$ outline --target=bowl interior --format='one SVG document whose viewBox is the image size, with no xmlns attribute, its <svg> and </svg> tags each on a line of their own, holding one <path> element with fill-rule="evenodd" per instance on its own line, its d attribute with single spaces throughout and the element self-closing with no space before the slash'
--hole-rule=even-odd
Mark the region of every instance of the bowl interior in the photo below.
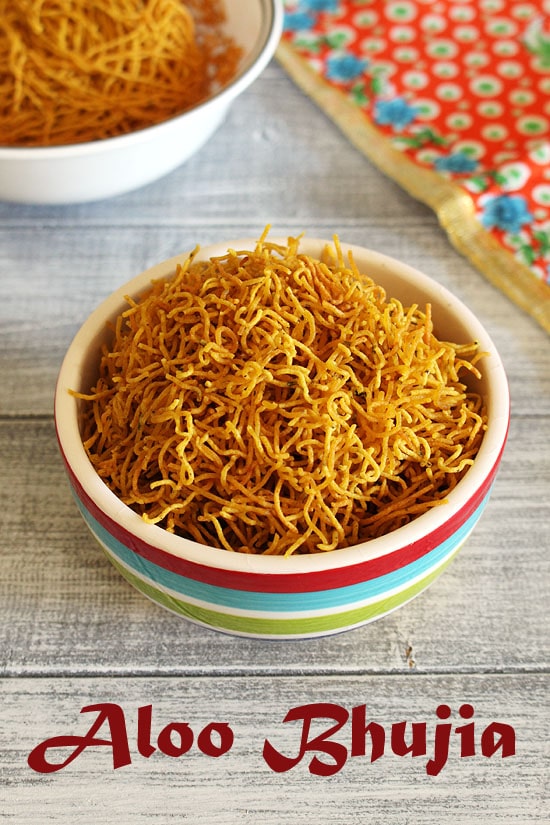
<svg viewBox="0 0 550 825">
<path fill-rule="evenodd" d="M 246 14 L 243 14 L 243 5 L 242 0 L 225 0 L 226 22 L 224 27 L 226 31 L 243 50 L 243 54 L 238 75 L 249 70 L 265 48 L 270 36 L 275 36 L 278 40 L 280 35 L 281 15 L 279 0 L 274 3 L 269 0 L 261 0 L 257 2 L 247 4 Z"/>
<path fill-rule="evenodd" d="M 224 29 L 242 49 L 242 56 L 236 75 L 222 88 L 214 91 L 208 99 L 179 114 L 157 124 L 107 139 L 69 145 L 39 146 L 34 147 L 0 146 L 0 158 L 23 161 L 42 157 L 75 156 L 109 152 L 112 147 L 153 136 L 167 125 L 183 119 L 203 109 L 229 102 L 248 86 L 263 70 L 272 57 L 282 32 L 283 18 L 281 0 L 255 0 L 246 4 L 246 11 L 242 0 L 225 0 L 226 19 Z"/>
<path fill-rule="evenodd" d="M 351 249 L 358 268 L 386 289 L 388 296 L 397 298 L 405 305 L 431 303 L 435 330 L 438 338 L 460 343 L 478 341 L 481 349 L 488 354 L 481 364 L 482 380 L 472 379 L 472 388 L 484 394 L 488 409 L 488 428 L 473 466 L 450 494 L 446 505 L 432 509 L 390 534 L 350 547 L 328 553 L 286 558 L 251 556 L 207 547 L 171 534 L 156 526 L 146 524 L 141 517 L 123 505 L 98 477 L 87 457 L 81 442 L 78 420 L 78 402 L 69 394 L 68 389 L 87 391 L 95 380 L 101 344 L 108 339 L 107 322 L 112 322 L 127 305 L 124 296 L 138 297 L 154 279 L 170 277 L 187 255 L 176 256 L 144 272 L 109 296 L 84 323 L 70 346 L 60 372 L 56 393 L 55 414 L 59 442 L 67 462 L 89 496 L 113 519 L 148 543 L 181 557 L 187 557 L 199 563 L 231 569 L 241 569 L 265 572 L 304 572 L 351 564 L 386 554 L 435 530 L 464 505 L 494 470 L 505 443 L 509 420 L 509 398 L 507 382 L 501 360 L 491 339 L 477 318 L 445 288 L 414 268 L 376 252 L 342 243 L 344 253 Z M 203 259 L 224 254 L 228 248 L 243 250 L 254 248 L 256 240 L 242 239 L 203 248 L 196 258 Z M 300 251 L 318 258 L 328 241 L 306 238 L 301 241 Z M 285 244 L 287 240 L 272 238 L 274 242 Z"/>
</svg>

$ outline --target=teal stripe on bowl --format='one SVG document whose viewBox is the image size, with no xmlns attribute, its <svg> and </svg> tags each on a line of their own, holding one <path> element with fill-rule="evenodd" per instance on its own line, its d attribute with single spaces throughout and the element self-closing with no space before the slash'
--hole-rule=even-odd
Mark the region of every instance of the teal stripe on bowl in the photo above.
<svg viewBox="0 0 550 825">
<path fill-rule="evenodd" d="M 430 570 L 462 543 L 474 527 L 488 499 L 488 495 L 467 521 L 446 541 L 419 559 L 397 570 L 368 581 L 335 589 L 311 592 L 287 593 L 269 593 L 239 590 L 211 585 L 178 575 L 157 565 L 128 549 L 103 528 L 77 500 L 81 512 L 91 531 L 110 553 L 153 585 L 168 589 L 177 595 L 183 595 L 200 603 L 235 608 L 243 611 L 280 612 L 302 612 L 333 609 L 365 601 L 402 588 Z"/>
<path fill-rule="evenodd" d="M 304 617 L 297 615 L 281 618 L 258 616 L 242 616 L 234 613 L 222 612 L 192 604 L 176 598 L 141 580 L 110 556 L 110 560 L 128 582 L 149 599 L 172 612 L 185 618 L 194 623 L 234 635 L 276 639 L 309 638 L 338 633 L 376 620 L 401 607 L 425 590 L 443 571 L 456 553 L 452 553 L 449 558 L 423 578 L 404 590 L 370 604 L 338 612 L 311 617 Z"/>
</svg>

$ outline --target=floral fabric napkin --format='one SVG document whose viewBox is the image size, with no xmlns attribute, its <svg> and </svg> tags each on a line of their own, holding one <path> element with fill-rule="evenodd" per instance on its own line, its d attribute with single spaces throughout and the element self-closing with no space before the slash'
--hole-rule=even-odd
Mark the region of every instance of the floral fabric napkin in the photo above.
<svg viewBox="0 0 550 825">
<path fill-rule="evenodd" d="M 550 0 L 293 0 L 285 0 L 285 31 L 276 56 L 295 82 L 314 99 L 368 158 L 415 197 L 432 207 L 453 244 L 505 293 L 550 332 Z"/>
</svg>

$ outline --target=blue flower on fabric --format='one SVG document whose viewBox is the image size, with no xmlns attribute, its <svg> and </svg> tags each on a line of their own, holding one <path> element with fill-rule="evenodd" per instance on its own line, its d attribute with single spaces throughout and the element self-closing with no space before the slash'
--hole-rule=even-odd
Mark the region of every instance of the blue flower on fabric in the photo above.
<svg viewBox="0 0 550 825">
<path fill-rule="evenodd" d="M 337 12 L 339 8 L 339 0 L 302 0 L 301 4 L 304 9 L 308 9 L 312 11 L 323 12 Z"/>
<path fill-rule="evenodd" d="M 315 17 L 304 12 L 294 12 L 285 14 L 284 21 L 284 28 L 288 31 L 302 31 L 312 29 L 315 23 Z"/>
<path fill-rule="evenodd" d="M 368 64 L 367 60 L 357 58 L 351 54 L 334 54 L 328 58 L 327 62 L 326 77 L 332 80 L 343 82 L 351 80 L 361 75 Z"/>
<path fill-rule="evenodd" d="M 402 98 L 398 97 L 390 100 L 381 100 L 376 103 L 374 111 L 374 121 L 380 125 L 389 125 L 398 130 L 403 129 L 414 121 L 418 110 Z"/>
<path fill-rule="evenodd" d="M 533 220 L 533 216 L 529 213 L 525 198 L 520 195 L 501 195 L 490 198 L 486 203 L 481 216 L 481 222 L 487 229 L 498 228 L 510 233 L 519 232 L 522 226 L 529 223 Z"/>
<path fill-rule="evenodd" d="M 437 170 L 443 172 L 460 173 L 473 172 L 477 167 L 477 161 L 464 153 L 460 152 L 456 152 L 436 159 L 434 165 Z"/>
</svg>

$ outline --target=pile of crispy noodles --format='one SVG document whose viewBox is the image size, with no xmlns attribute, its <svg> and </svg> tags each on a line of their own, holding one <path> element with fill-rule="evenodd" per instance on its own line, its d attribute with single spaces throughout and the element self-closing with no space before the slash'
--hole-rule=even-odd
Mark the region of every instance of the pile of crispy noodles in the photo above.
<svg viewBox="0 0 550 825">
<path fill-rule="evenodd" d="M 429 309 L 404 308 L 344 257 L 337 239 L 318 261 L 299 253 L 299 239 L 289 239 L 287 248 L 267 242 L 265 232 L 253 251 L 229 250 L 225 256 L 199 263 L 194 252 L 179 268 L 173 280 L 154 282 L 151 289 L 119 316 L 112 340 L 102 353 L 99 379 L 89 395 L 82 395 L 82 429 L 84 445 L 99 475 L 116 494 L 147 521 L 199 542 L 244 553 L 285 554 L 330 551 L 394 530 L 443 500 L 475 459 L 487 421 L 481 397 L 468 391 L 459 376 L 463 371 L 479 377 L 477 344 L 454 345 L 434 338 Z"/>
<path fill-rule="evenodd" d="M 223 31 L 224 14 L 222 0 L 95 0 L 89 3 L 84 0 L 0 0 L 0 144 L 14 146 L 41 146 L 80 143 L 119 135 L 161 122 L 184 111 L 205 99 L 235 75 L 241 50 Z"/>
</svg>

